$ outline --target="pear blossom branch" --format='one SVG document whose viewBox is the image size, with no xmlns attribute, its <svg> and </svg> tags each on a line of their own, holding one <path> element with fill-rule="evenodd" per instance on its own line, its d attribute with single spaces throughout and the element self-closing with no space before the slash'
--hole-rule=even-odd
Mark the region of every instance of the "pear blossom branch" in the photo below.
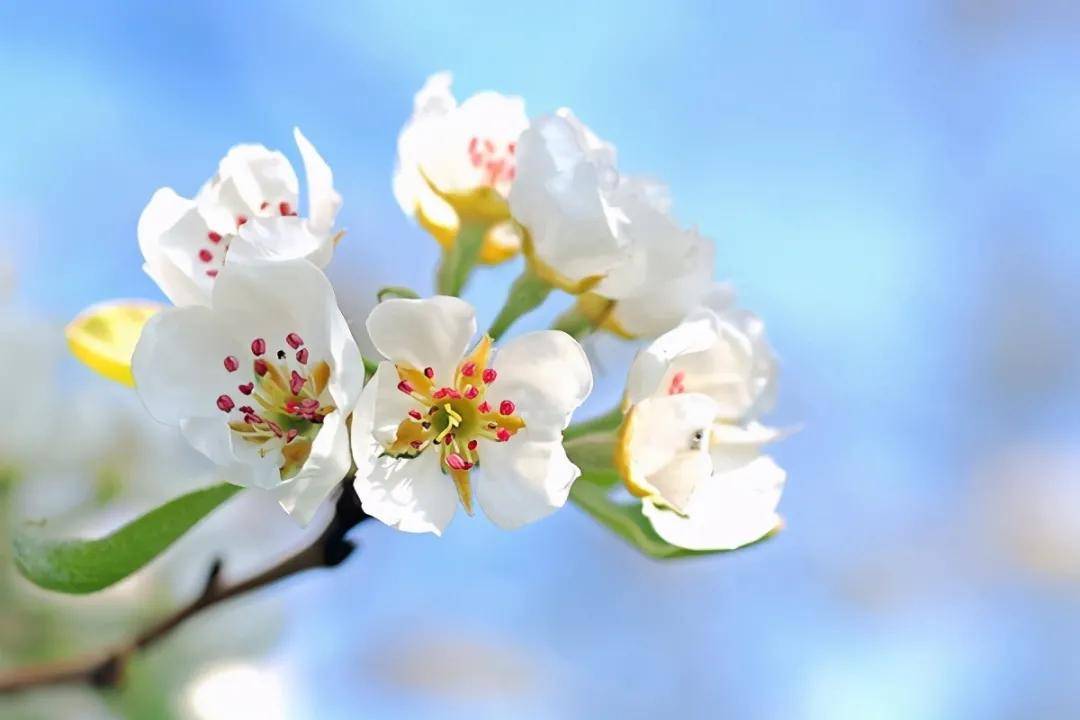
<svg viewBox="0 0 1080 720">
<path fill-rule="evenodd" d="M 349 531 L 370 517 L 363 511 L 351 483 L 346 479 L 336 503 L 333 517 L 319 536 L 306 546 L 262 572 L 234 583 L 226 583 L 221 579 L 222 563 L 219 558 L 211 566 L 201 593 L 193 600 L 126 641 L 107 650 L 72 659 L 68 659 L 0 672 L 0 694 L 67 684 L 85 684 L 99 688 L 115 688 L 121 683 L 127 663 L 136 653 L 160 642 L 189 619 L 223 602 L 270 585 L 310 569 L 336 567 L 350 556 L 357 545 L 345 537 Z"/>
</svg>

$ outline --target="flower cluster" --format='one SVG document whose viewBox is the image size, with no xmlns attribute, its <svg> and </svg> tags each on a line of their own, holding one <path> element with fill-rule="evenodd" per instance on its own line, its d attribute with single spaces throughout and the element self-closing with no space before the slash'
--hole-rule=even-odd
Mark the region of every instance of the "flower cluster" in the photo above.
<svg viewBox="0 0 1080 720">
<path fill-rule="evenodd" d="M 297 177 L 285 155 L 256 144 L 233 147 L 193 200 L 166 188 L 154 194 L 139 220 L 138 239 L 148 273 L 174 307 L 100 305 L 78 320 L 72 346 L 80 358 L 118 380 L 131 379 L 155 419 L 178 426 L 191 445 L 216 464 L 221 480 L 270 492 L 291 515 L 306 524 L 337 484 L 349 478 L 367 514 L 403 531 L 442 533 L 460 506 L 470 516 L 478 506 L 497 526 L 510 529 L 538 520 L 565 504 L 577 483 L 599 486 L 596 458 L 582 459 L 581 443 L 607 449 L 598 466 L 619 472 L 635 506 L 605 491 L 602 502 L 643 515 L 661 541 L 686 550 L 732 550 L 774 531 L 784 473 L 760 448 L 780 435 L 757 421 L 775 396 L 775 361 L 758 318 L 737 308 L 730 287 L 713 281 L 714 243 L 675 219 L 668 189 L 655 179 L 621 172 L 615 149 L 566 109 L 529 119 L 522 99 L 485 91 L 458 103 L 445 72 L 427 80 L 399 137 L 393 191 L 403 210 L 436 239 L 444 251 L 435 296 L 424 298 L 400 289 L 383 293 L 365 325 L 380 358 L 364 360 L 323 271 L 343 233 L 334 227 L 341 204 L 329 166 L 299 130 L 294 132 L 307 179 L 306 206 L 301 206 Z M 593 372 L 578 339 L 601 330 L 626 340 L 652 339 L 632 364 L 619 413 L 574 427 L 575 442 L 563 441 L 573 415 L 593 390 Z M 520 252 L 524 267 L 492 329 L 480 334 L 473 306 L 458 297 L 477 266 L 513 260 Z M 499 341 L 515 320 L 544 301 L 554 289 L 575 297 L 553 328 Z"/>
</svg>

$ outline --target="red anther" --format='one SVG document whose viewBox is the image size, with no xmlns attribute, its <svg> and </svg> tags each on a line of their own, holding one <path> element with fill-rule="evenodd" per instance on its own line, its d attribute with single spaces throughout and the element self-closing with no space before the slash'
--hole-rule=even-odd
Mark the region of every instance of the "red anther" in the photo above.
<svg viewBox="0 0 1080 720">
<path fill-rule="evenodd" d="M 420 421 L 423 416 L 419 411 L 415 410 L 410 410 L 408 415 L 415 420 Z"/>
<path fill-rule="evenodd" d="M 260 205 L 260 210 L 264 210 L 269 206 L 269 202 L 267 201 L 263 201 Z"/>
<path fill-rule="evenodd" d="M 265 354 L 267 348 L 266 341 L 261 338 L 255 338 L 251 344 L 251 351 L 256 357 Z"/>
<path fill-rule="evenodd" d="M 469 142 L 468 149 L 470 153 L 475 153 L 478 142 L 478 137 L 472 137 Z"/>
<path fill-rule="evenodd" d="M 318 400 L 314 398 L 305 398 L 301 403 L 301 407 L 306 410 L 310 411 L 317 410 L 320 404 Z"/>
<path fill-rule="evenodd" d="M 258 415 L 254 413 L 247 413 L 244 417 L 244 422 L 251 425 L 258 425 L 264 422 L 262 418 Z"/>
<path fill-rule="evenodd" d="M 444 436 L 443 441 L 446 445 L 451 445 L 454 441 L 454 437 L 455 437 L 453 433 L 448 433 Z"/>
<path fill-rule="evenodd" d="M 244 215 L 240 215 L 236 217 L 236 222 L 238 227 L 242 226 L 248 222 L 248 218 Z"/>
<path fill-rule="evenodd" d="M 433 378 L 435 374 L 433 367 L 426 367 L 423 372 L 425 376 L 429 379 Z"/>
<path fill-rule="evenodd" d="M 450 388 L 445 388 L 447 395 L 450 399 L 461 399 L 462 395 L 456 389 Z"/>
<path fill-rule="evenodd" d="M 254 370 L 257 375 L 261 377 L 265 376 L 268 371 L 268 365 L 265 360 L 259 358 L 254 361 Z"/>
<path fill-rule="evenodd" d="M 418 440 L 414 440 L 409 443 L 411 447 L 418 450 L 422 447 L 422 442 Z"/>
<path fill-rule="evenodd" d="M 448 396 L 449 392 L 448 388 L 440 388 L 432 393 L 432 398 L 436 400 L 440 400 L 445 398 Z"/>
<path fill-rule="evenodd" d="M 279 203 L 279 211 L 282 216 L 288 216 L 293 214 L 290 203 L 283 201 Z"/>
<path fill-rule="evenodd" d="M 304 343 L 301 337 L 297 333 L 293 332 L 286 335 L 286 341 L 292 349 L 297 349 L 301 347 Z"/>
<path fill-rule="evenodd" d="M 209 277 L 211 278 L 215 278 L 219 275 L 219 271 L 215 269 L 210 269 L 212 270 L 207 270 L 205 274 Z"/>
<path fill-rule="evenodd" d="M 680 394 L 685 392 L 684 382 L 686 374 L 683 370 L 674 375 L 670 383 L 668 393 L 670 395 Z"/>
<path fill-rule="evenodd" d="M 516 153 L 516 142 L 511 142 L 507 144 L 507 149 L 508 153 L 512 155 Z"/>
<path fill-rule="evenodd" d="M 397 386 L 398 390 L 402 392 L 407 394 L 411 394 L 414 390 L 413 386 L 406 380 L 401 380 Z"/>
<path fill-rule="evenodd" d="M 467 446 L 470 451 L 472 451 L 476 450 L 478 445 L 478 441 L 474 439 L 475 440 L 470 440 Z"/>
<path fill-rule="evenodd" d="M 290 389 L 294 395 L 298 395 L 306 382 L 306 379 L 295 370 L 291 372 Z"/>
<path fill-rule="evenodd" d="M 471 400 L 476 398 L 479 394 L 479 391 L 476 387 L 469 385 L 465 393 L 465 397 Z"/>
<path fill-rule="evenodd" d="M 499 410 L 500 414 L 504 416 L 508 416 L 513 414 L 516 408 L 515 404 L 509 400 L 504 400 L 500 403 Z"/>
<path fill-rule="evenodd" d="M 283 429 L 276 423 L 272 421 L 268 421 L 267 424 L 270 430 L 278 437 L 283 437 L 284 433 Z"/>
<path fill-rule="evenodd" d="M 482 414 L 486 414 L 490 412 L 491 408 L 490 404 L 486 400 L 477 407 L 478 412 Z"/>
<path fill-rule="evenodd" d="M 211 262 L 213 258 L 213 253 L 209 250 L 204 248 L 199 250 L 198 256 L 201 261 L 205 263 Z"/>
<path fill-rule="evenodd" d="M 468 377 L 472 377 L 475 373 L 477 367 L 475 362 L 470 361 L 466 363 L 462 366 L 460 371 L 462 375 Z"/>
<path fill-rule="evenodd" d="M 494 369 L 488 368 L 483 371 L 482 378 L 484 383 L 489 384 L 493 383 L 497 377 L 497 373 Z"/>
<path fill-rule="evenodd" d="M 499 428 L 496 433 L 496 437 L 499 442 L 507 442 L 511 437 L 510 431 L 505 428 Z"/>
<path fill-rule="evenodd" d="M 254 387 L 254 382 L 248 382 L 247 384 L 243 384 L 238 386 L 240 392 L 245 395 L 251 395 L 253 391 Z"/>
<path fill-rule="evenodd" d="M 231 397 L 223 394 L 218 397 L 216 403 L 219 409 L 224 412 L 230 412 L 235 406 L 235 404 Z"/>
<path fill-rule="evenodd" d="M 239 363 L 238 359 L 234 356 L 229 355 L 224 360 L 224 365 L 225 369 L 229 372 L 235 372 L 239 367 Z"/>
<path fill-rule="evenodd" d="M 290 429 L 286 434 L 286 443 L 288 443 L 295 439 L 299 435 L 299 431 L 295 429 Z"/>
<path fill-rule="evenodd" d="M 451 453 L 446 456 L 445 462 L 451 469 L 459 471 L 469 469 L 472 465 L 457 453 Z"/>
<path fill-rule="evenodd" d="M 494 143 L 490 139 L 486 139 L 484 142 L 484 146 L 485 150 L 489 153 L 493 153 L 495 149 Z"/>
<path fill-rule="evenodd" d="M 213 231 L 207 232 L 207 238 L 213 243 L 217 244 L 222 240 L 222 236 L 218 233 Z"/>
<path fill-rule="evenodd" d="M 309 357 L 309 352 L 308 348 L 302 348 L 297 352 L 296 357 L 297 361 L 301 364 L 307 364 Z"/>
<path fill-rule="evenodd" d="M 241 413 L 248 414 L 252 414 L 256 411 L 249 405 L 245 405 L 238 408 Z"/>
<path fill-rule="evenodd" d="M 510 167 L 507 172 L 506 179 L 508 181 L 513 181 L 516 176 L 516 167 Z"/>
</svg>

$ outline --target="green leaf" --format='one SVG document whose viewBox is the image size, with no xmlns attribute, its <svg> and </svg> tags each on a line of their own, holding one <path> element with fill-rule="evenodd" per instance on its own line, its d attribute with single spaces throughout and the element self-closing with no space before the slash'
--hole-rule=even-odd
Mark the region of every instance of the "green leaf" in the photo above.
<svg viewBox="0 0 1080 720">
<path fill-rule="evenodd" d="M 149 512 L 105 537 L 89 540 L 67 540 L 45 537 L 40 526 L 29 526 L 16 534 L 13 541 L 15 563 L 25 577 L 40 587 L 64 593 L 83 594 L 101 590 L 125 578 L 148 563 L 219 505 L 242 488 L 228 484 L 220 484 L 181 496 Z"/>
<path fill-rule="evenodd" d="M 527 266 L 514 282 L 509 290 L 508 297 L 489 330 L 487 334 L 497 341 L 517 319 L 541 305 L 549 295 L 552 289 L 551 285 L 539 277 Z"/>
<path fill-rule="evenodd" d="M 459 296 L 463 289 L 478 259 L 488 225 L 483 223 L 462 223 L 451 248 L 444 252 L 436 277 L 437 293 L 442 295 Z"/>
<path fill-rule="evenodd" d="M 639 502 L 630 504 L 617 502 L 610 497 L 606 478 L 596 478 L 586 472 L 572 487 L 570 495 L 571 500 L 601 524 L 611 530 L 644 554 L 656 559 L 666 559 L 731 552 L 726 550 L 710 551 L 689 550 L 670 544 L 658 535 L 641 511 Z M 744 549 L 758 544 L 772 537 L 780 531 L 778 527 L 760 539 L 739 549 Z"/>
<path fill-rule="evenodd" d="M 403 286 L 387 286 L 380 289 L 377 294 L 377 298 L 378 302 L 382 302 L 389 297 L 394 298 L 415 299 L 419 299 L 419 294 L 407 287 Z"/>
</svg>

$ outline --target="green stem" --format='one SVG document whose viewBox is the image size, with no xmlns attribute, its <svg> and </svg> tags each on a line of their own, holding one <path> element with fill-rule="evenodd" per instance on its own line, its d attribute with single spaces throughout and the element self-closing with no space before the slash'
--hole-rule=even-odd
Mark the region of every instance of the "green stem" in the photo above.
<svg viewBox="0 0 1080 720">
<path fill-rule="evenodd" d="M 363 363 L 365 371 L 366 380 L 370 380 L 374 375 L 378 369 L 379 363 L 376 361 L 363 358 Z"/>
<path fill-rule="evenodd" d="M 463 289 L 478 259 L 488 225 L 477 223 L 461 224 L 452 248 L 444 252 L 442 260 L 437 272 L 436 280 L 437 292 L 441 295 L 459 296 Z"/>
<path fill-rule="evenodd" d="M 574 305 L 556 318 L 551 328 L 555 330 L 559 330 L 568 334 L 576 339 L 580 340 L 593 332 L 595 328 L 591 320 Z"/>
<path fill-rule="evenodd" d="M 590 434 L 604 432 L 611 432 L 615 430 L 621 425 L 623 418 L 622 408 L 617 406 L 610 411 L 604 414 L 591 419 L 570 425 L 563 433 L 564 441 L 570 441 Z"/>
<path fill-rule="evenodd" d="M 488 335 L 494 340 L 498 340 L 517 319 L 541 305 L 551 292 L 552 288 L 549 284 L 540 278 L 527 266 L 514 282 L 509 291 L 507 299 L 488 331 Z"/>
</svg>

